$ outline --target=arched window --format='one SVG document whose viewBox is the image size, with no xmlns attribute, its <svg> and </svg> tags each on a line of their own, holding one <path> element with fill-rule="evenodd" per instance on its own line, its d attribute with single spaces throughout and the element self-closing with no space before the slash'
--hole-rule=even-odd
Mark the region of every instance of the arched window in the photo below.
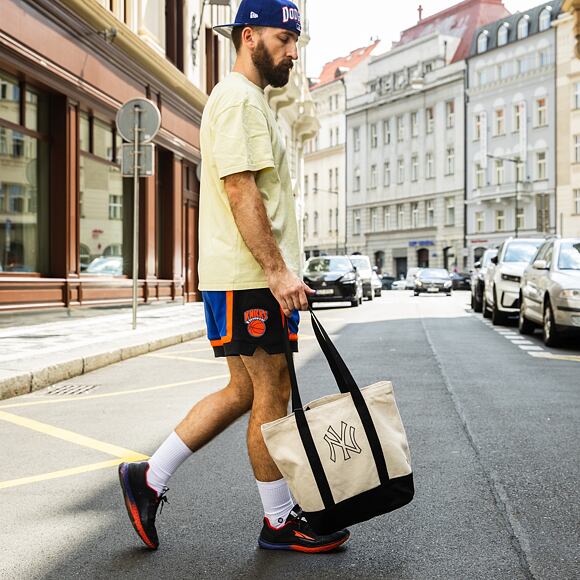
<svg viewBox="0 0 580 580">
<path fill-rule="evenodd" d="M 517 29 L 517 38 L 522 39 L 527 37 L 529 33 L 529 20 L 527 16 L 523 16 L 518 22 Z"/>
<path fill-rule="evenodd" d="M 548 30 L 550 28 L 551 20 L 551 8 L 546 6 L 541 12 L 539 18 L 539 30 L 542 31 Z"/>
<path fill-rule="evenodd" d="M 488 46 L 488 32 L 486 31 L 482 31 L 478 37 L 477 44 L 477 51 L 478 53 L 482 53 L 486 51 Z"/>
<path fill-rule="evenodd" d="M 497 45 L 500 46 L 506 45 L 508 41 L 509 24 L 505 23 L 499 27 L 497 35 Z"/>
</svg>

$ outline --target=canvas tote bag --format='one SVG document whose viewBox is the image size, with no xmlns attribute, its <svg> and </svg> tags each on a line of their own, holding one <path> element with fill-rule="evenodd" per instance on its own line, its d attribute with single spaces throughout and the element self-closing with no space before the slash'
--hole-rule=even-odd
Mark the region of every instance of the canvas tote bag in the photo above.
<svg viewBox="0 0 580 580">
<path fill-rule="evenodd" d="M 384 381 L 359 389 L 349 370 L 326 332 L 310 309 L 314 332 L 337 383 L 340 393 L 323 397 L 303 406 L 301 400 L 288 335 L 287 320 L 285 326 L 286 353 L 292 389 L 292 411 L 290 415 L 262 426 L 262 433 L 269 452 L 280 471 L 287 481 L 294 497 L 301 507 L 309 523 L 318 533 L 326 534 L 399 508 L 410 502 L 414 494 L 414 489 L 408 442 L 395 400 L 391 382 Z"/>
</svg>

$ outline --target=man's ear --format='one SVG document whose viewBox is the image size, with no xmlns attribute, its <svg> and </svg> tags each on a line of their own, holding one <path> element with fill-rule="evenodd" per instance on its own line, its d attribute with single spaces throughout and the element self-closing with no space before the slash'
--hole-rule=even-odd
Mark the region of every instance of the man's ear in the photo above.
<svg viewBox="0 0 580 580">
<path fill-rule="evenodd" d="M 251 50 L 255 49 L 256 45 L 257 45 L 259 36 L 258 37 L 258 32 L 250 27 L 245 27 L 242 32 L 242 42 L 248 46 Z"/>
</svg>

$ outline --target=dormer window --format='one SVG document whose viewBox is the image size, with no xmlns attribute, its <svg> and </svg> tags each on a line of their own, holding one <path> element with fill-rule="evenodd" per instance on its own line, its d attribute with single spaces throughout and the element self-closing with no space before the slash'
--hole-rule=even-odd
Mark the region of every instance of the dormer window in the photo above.
<svg viewBox="0 0 580 580">
<path fill-rule="evenodd" d="M 487 51 L 488 45 L 488 31 L 485 30 L 480 33 L 477 40 L 477 53 L 479 54 Z"/>
<path fill-rule="evenodd" d="M 526 14 L 518 21 L 517 30 L 517 38 L 522 39 L 527 37 L 529 33 L 529 18 Z"/>
<path fill-rule="evenodd" d="M 509 25 L 508 23 L 504 23 L 499 27 L 497 35 L 497 44 L 498 46 L 502 46 L 506 45 L 508 41 Z"/>
<path fill-rule="evenodd" d="M 549 29 L 551 24 L 551 7 L 545 7 L 541 12 L 539 18 L 539 31 L 544 31 Z"/>
</svg>

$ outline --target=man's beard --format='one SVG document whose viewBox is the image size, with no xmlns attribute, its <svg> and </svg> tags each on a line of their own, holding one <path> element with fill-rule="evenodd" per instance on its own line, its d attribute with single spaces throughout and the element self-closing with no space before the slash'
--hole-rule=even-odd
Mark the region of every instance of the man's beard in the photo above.
<svg viewBox="0 0 580 580">
<path fill-rule="evenodd" d="M 265 46 L 264 42 L 260 39 L 252 55 L 252 62 L 270 86 L 276 87 L 283 87 L 288 83 L 291 69 L 293 65 L 291 61 L 283 62 L 276 66 L 273 61 L 272 57 Z"/>
</svg>

